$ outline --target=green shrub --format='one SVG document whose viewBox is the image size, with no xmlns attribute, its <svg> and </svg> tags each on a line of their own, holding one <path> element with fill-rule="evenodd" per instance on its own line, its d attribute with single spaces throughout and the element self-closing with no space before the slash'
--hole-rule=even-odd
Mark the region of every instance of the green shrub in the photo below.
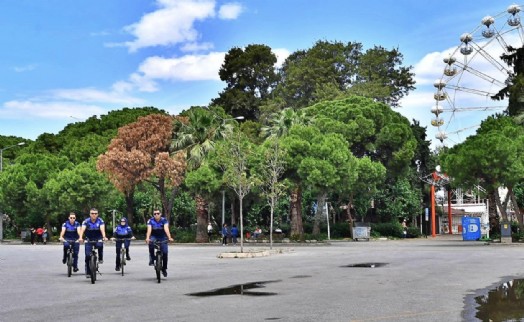
<svg viewBox="0 0 524 322">
<path fill-rule="evenodd" d="M 417 238 L 421 236 L 420 229 L 419 227 L 407 227 L 407 237 L 412 238 Z"/>
<path fill-rule="evenodd" d="M 190 229 L 184 230 L 186 229 L 180 229 L 175 231 L 174 236 L 175 241 L 179 243 L 192 243 L 196 242 L 196 233 Z"/>
<path fill-rule="evenodd" d="M 377 232 L 380 236 L 387 237 L 391 237 L 402 238 L 403 236 L 403 228 L 401 224 L 396 222 L 392 222 L 394 223 L 381 223 L 371 224 L 371 231 L 373 232 Z"/>
<path fill-rule="evenodd" d="M 331 225 L 331 238 L 338 239 L 346 238 L 350 237 L 350 228 L 348 223 L 337 223 Z"/>
</svg>

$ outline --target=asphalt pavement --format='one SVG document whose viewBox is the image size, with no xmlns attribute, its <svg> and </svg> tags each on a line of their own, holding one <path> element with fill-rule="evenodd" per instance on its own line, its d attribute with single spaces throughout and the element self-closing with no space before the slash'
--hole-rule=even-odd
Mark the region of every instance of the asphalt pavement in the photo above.
<svg viewBox="0 0 524 322">
<path fill-rule="evenodd" d="M 102 274 L 94 285 L 83 275 L 83 268 L 68 279 L 65 265 L 61 263 L 62 246 L 58 244 L 37 245 L 3 242 L 0 246 L 0 321 L 229 321 L 476 321 L 474 298 L 509 280 L 523 277 L 524 244 L 490 244 L 474 241 L 464 241 L 458 236 L 438 236 L 434 238 L 360 242 L 342 241 L 313 245 L 276 245 L 269 256 L 249 258 L 218 258 L 219 253 L 241 251 L 237 246 L 171 244 L 169 248 L 169 275 L 158 285 L 153 268 L 148 266 L 148 251 L 143 241 L 133 241 L 130 253 L 132 259 L 126 267 L 125 277 L 115 270 L 115 245 L 106 243 L 104 263 L 100 268 Z M 267 245 L 244 245 L 245 252 L 268 249 Z M 83 264 L 84 254 L 82 245 L 80 259 Z"/>
</svg>

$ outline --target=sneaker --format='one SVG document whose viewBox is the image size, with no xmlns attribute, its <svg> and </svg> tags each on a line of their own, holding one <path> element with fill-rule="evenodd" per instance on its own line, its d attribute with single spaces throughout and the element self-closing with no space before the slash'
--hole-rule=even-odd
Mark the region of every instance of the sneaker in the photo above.
<svg viewBox="0 0 524 322">
<path fill-rule="evenodd" d="M 99 264 L 103 264 L 104 262 L 101 258 L 99 261 Z"/>
<path fill-rule="evenodd" d="M 168 273 L 167 275 L 167 270 L 165 269 L 162 270 L 162 275 L 165 277 L 167 277 Z"/>
<path fill-rule="evenodd" d="M 149 261 L 149 266 L 154 266 L 154 261 L 152 260 Z"/>
<path fill-rule="evenodd" d="M 63 258 L 62 263 L 65 264 L 66 264 L 66 260 L 67 259 Z"/>
<path fill-rule="evenodd" d="M 116 266 L 115 269 L 115 271 L 120 271 L 121 267 L 120 269 L 120 266 Z"/>
<path fill-rule="evenodd" d="M 126 256 L 126 260 L 129 261 L 131 260 L 131 257 L 130 256 Z"/>
<path fill-rule="evenodd" d="M 89 279 L 90 278 L 90 274 L 86 274 L 86 278 Z"/>
<path fill-rule="evenodd" d="M 73 272 L 77 272 L 80 270 L 76 267 L 74 267 L 73 270 Z"/>
</svg>

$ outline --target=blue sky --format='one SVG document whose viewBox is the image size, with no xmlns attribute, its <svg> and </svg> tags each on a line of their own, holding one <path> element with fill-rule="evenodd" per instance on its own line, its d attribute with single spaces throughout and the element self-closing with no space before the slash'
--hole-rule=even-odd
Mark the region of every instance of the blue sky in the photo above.
<svg viewBox="0 0 524 322">
<path fill-rule="evenodd" d="M 513 3 L 486 0 L 468 1 L 423 1 L 417 0 L 377 1 L 331 0 L 247 0 L 243 1 L 183 0 L 45 0 L 2 1 L 0 13 L 0 40 L 3 46 L 0 55 L 0 135 L 12 135 L 32 139 L 45 132 L 57 133 L 68 124 L 125 107 L 155 106 L 175 114 L 193 105 L 206 105 L 226 86 L 218 79 L 218 70 L 227 51 L 233 47 L 241 47 L 250 44 L 264 44 L 270 46 L 282 62 L 291 51 L 310 48 L 317 40 L 362 42 L 365 49 L 378 45 L 389 49 L 398 48 L 404 56 L 404 65 L 413 65 L 417 78 L 417 89 L 404 100 L 398 111 L 410 119 L 415 118 L 428 128 L 432 140 L 435 131 L 430 124 L 434 80 L 441 77 L 443 68 L 442 57 L 457 47 L 461 33 L 473 31 L 485 15 L 497 15 Z M 460 121 L 458 115 L 453 118 L 449 131 L 470 127 L 488 112 L 476 112 Z"/>
</svg>

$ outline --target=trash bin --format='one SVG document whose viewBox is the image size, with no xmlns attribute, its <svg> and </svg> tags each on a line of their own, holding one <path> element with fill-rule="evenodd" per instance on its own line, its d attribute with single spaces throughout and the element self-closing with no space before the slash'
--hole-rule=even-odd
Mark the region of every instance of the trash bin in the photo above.
<svg viewBox="0 0 524 322">
<path fill-rule="evenodd" d="M 365 240 L 369 241 L 370 237 L 370 232 L 371 230 L 370 223 L 360 222 L 356 222 L 354 223 L 353 232 L 353 240 L 357 241 L 361 240 Z"/>
<path fill-rule="evenodd" d="M 476 217 L 466 217 L 466 216 L 462 218 L 462 223 L 463 231 L 462 229 L 463 240 L 480 240 L 481 236 L 480 222 L 480 218 Z"/>
<path fill-rule="evenodd" d="M 500 224 L 501 238 L 504 239 L 509 239 L 511 242 L 511 223 L 508 221 L 501 221 Z"/>
</svg>

